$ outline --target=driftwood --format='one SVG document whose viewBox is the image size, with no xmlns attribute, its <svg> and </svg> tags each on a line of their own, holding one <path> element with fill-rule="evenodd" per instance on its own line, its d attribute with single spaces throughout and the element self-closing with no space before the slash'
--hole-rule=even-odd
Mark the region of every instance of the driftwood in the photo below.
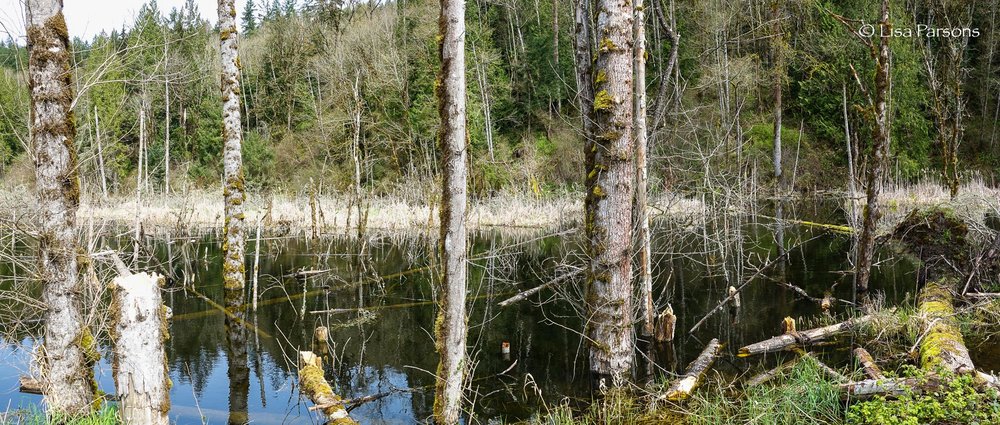
<svg viewBox="0 0 1000 425">
<path fill-rule="evenodd" d="M 120 403 L 120 413 L 124 422 L 130 424 L 165 425 L 169 424 L 168 412 L 170 407 L 169 394 L 169 380 L 163 342 L 168 338 L 165 308 L 162 304 L 160 289 L 164 278 L 156 274 L 140 273 L 116 277 L 111 285 L 115 309 L 112 313 L 113 317 L 114 342 L 113 349 L 115 358 L 113 372 Z"/>
<path fill-rule="evenodd" d="M 872 320 L 873 316 L 868 315 L 852 319 L 836 324 L 804 331 L 787 333 L 770 339 L 742 347 L 738 353 L 738 357 L 744 357 L 786 350 L 790 348 L 820 342 L 837 335 L 849 332 Z"/>
<path fill-rule="evenodd" d="M 853 350 L 853 354 L 861 365 L 866 375 L 873 379 L 881 379 L 885 378 L 884 374 L 874 360 L 870 353 L 862 347 L 858 347 Z"/>
<path fill-rule="evenodd" d="M 584 272 L 585 269 L 581 268 L 557 277 L 543 284 L 521 292 L 509 298 L 498 303 L 499 307 L 506 307 L 512 304 L 523 300 L 546 288 L 560 284 L 569 280 Z"/>
<path fill-rule="evenodd" d="M 713 338 L 704 349 L 701 353 L 688 367 L 683 377 L 671 385 L 665 394 L 659 397 L 660 400 L 664 399 L 672 401 L 677 401 L 689 398 L 695 388 L 699 385 L 717 357 L 721 349 L 721 344 L 717 338 Z"/>
<path fill-rule="evenodd" d="M 328 424 L 335 425 L 354 425 L 358 424 L 349 415 L 344 406 L 342 399 L 335 394 L 325 378 L 320 358 L 310 351 L 300 351 L 299 355 L 300 367 L 298 375 L 301 392 L 316 405 L 321 407 L 320 409 L 328 419 Z"/>
</svg>

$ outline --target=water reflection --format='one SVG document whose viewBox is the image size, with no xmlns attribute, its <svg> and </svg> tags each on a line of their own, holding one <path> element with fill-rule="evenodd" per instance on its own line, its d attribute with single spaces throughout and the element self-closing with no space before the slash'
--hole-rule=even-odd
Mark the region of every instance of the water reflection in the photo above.
<svg viewBox="0 0 1000 425">
<path fill-rule="evenodd" d="M 149 248 L 158 259 L 148 265 L 173 278 L 166 298 L 174 312 L 167 352 L 173 384 L 171 419 L 179 424 L 226 423 L 273 424 L 316 420 L 297 392 L 296 362 L 298 350 L 312 350 L 323 356 L 325 373 L 337 393 L 348 399 L 383 393 L 390 394 L 352 410 L 351 416 L 365 424 L 409 424 L 429 418 L 433 403 L 433 375 L 437 362 L 432 338 L 434 302 L 427 240 L 368 236 L 363 247 L 354 239 L 268 239 L 261 243 L 258 309 L 252 312 L 242 291 L 226 292 L 222 286 L 219 241 L 212 235 L 155 243 Z M 473 237 L 470 272 L 470 357 L 475 368 L 472 398 L 477 418 L 524 419 L 541 408 L 540 392 L 549 406 L 563 398 L 586 398 L 586 351 L 577 331 L 582 327 L 573 304 L 552 300 L 551 290 L 501 310 L 496 303 L 514 293 L 549 281 L 558 262 L 582 262 L 577 240 L 574 236 L 539 237 L 487 233 Z M 766 280 L 749 285 L 742 295 L 742 308 L 717 314 L 692 336 L 689 328 L 726 295 L 733 280 L 706 266 L 711 260 L 697 234 L 659 223 L 654 229 L 654 293 L 660 307 L 670 300 L 677 315 L 676 340 L 670 344 L 640 344 L 635 378 L 648 381 L 680 370 L 715 336 L 732 349 L 778 333 L 780 318 L 815 315 L 818 305 Z M 789 253 L 787 264 L 769 278 L 787 280 L 818 297 L 832 288 L 836 296 L 850 298 L 850 285 L 833 285 L 843 279 L 850 240 L 827 234 Z M 882 264 L 875 277 L 891 302 L 913 291 L 910 265 L 897 262 Z M 775 252 L 773 227 L 748 225 L 745 244 L 732 250 L 774 257 Z M 814 234 L 790 226 L 780 232 L 789 246 Z M 747 364 L 722 360 L 717 367 L 735 373 Z M 12 378 L 0 374 L 0 386 L 11 388 Z M 510 357 L 503 356 L 500 347 L 505 340 L 510 344 Z M 656 234 L 687 235 L 683 238 L 655 238 Z M 326 339 L 315 335 L 317 327 L 327 328 Z M 578 287 L 568 285 L 562 292 L 579 293 Z"/>
</svg>

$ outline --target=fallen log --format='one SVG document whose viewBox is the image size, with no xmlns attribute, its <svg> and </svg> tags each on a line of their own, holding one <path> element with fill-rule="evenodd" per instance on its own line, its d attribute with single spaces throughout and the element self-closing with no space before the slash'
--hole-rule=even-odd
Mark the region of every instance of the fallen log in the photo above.
<svg viewBox="0 0 1000 425">
<path fill-rule="evenodd" d="M 850 319 L 833 325 L 798 332 L 788 333 L 740 348 L 737 357 L 744 357 L 786 350 L 790 348 L 820 342 L 832 337 L 852 331 L 873 320 L 874 316 L 867 315 L 857 318 Z"/>
<path fill-rule="evenodd" d="M 933 393 L 941 388 L 940 380 L 933 375 L 925 379 L 913 378 L 899 378 L 871 379 L 841 384 L 837 386 L 842 398 L 860 400 L 869 399 L 876 396 L 895 397 L 907 394 L 919 395 L 925 393 Z"/>
<path fill-rule="evenodd" d="M 920 364 L 922 368 L 933 372 L 940 369 L 959 374 L 975 372 L 975 368 L 961 333 L 952 302 L 953 297 L 952 291 L 957 285 L 957 277 L 946 277 L 941 279 L 929 282 L 925 286 L 921 291 L 919 296 L 918 319 L 924 336 L 919 345 Z"/>
<path fill-rule="evenodd" d="M 583 273 L 584 269 L 581 268 L 557 277 L 543 284 L 521 292 L 513 296 L 498 303 L 499 307 L 506 307 L 512 304 L 523 300 L 546 288 L 560 284 L 569 280 Z"/>
<path fill-rule="evenodd" d="M 785 371 L 790 369 L 796 365 L 800 359 L 800 357 L 796 357 L 788 361 L 787 361 L 776 367 L 756 375 L 747 380 L 745 386 L 750 387 L 757 386 L 767 382 Z"/>
<path fill-rule="evenodd" d="M 341 398 L 335 394 L 325 378 L 320 358 L 310 351 L 300 351 L 299 356 L 300 368 L 298 373 L 301 392 L 317 406 L 322 406 L 320 410 L 328 419 L 328 424 L 335 425 L 357 425 L 357 422 L 350 418 Z"/>
<path fill-rule="evenodd" d="M 862 347 L 858 347 L 853 350 L 853 354 L 861 365 L 866 375 L 873 379 L 881 379 L 885 378 L 884 374 L 874 360 L 870 353 Z"/>
<path fill-rule="evenodd" d="M 658 399 L 663 400 L 677 401 L 689 398 L 694 390 L 702 381 L 704 376 L 711 367 L 718 355 L 722 346 L 717 338 L 713 338 L 704 349 L 701 353 L 688 367 L 683 377 L 671 385 L 665 394 L 661 395 Z"/>
</svg>

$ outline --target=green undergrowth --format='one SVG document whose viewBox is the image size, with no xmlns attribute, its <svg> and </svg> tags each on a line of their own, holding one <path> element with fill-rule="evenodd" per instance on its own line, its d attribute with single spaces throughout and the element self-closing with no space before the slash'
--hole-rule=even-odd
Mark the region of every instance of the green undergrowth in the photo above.
<svg viewBox="0 0 1000 425">
<path fill-rule="evenodd" d="M 117 425 L 124 423 L 119 419 L 118 410 L 116 406 L 105 403 L 100 409 L 84 417 L 70 418 L 60 414 L 48 414 L 41 408 L 33 405 L 29 407 L 9 412 L 3 416 L 3 423 L 22 425 Z"/>
<path fill-rule="evenodd" d="M 943 384 L 935 391 L 923 394 L 908 393 L 891 400 L 881 396 L 869 401 L 854 404 L 847 410 L 846 419 L 848 424 L 865 425 L 889 424 L 910 425 L 939 424 L 943 425 L 958 424 L 1000 424 L 1000 394 L 993 388 L 981 388 L 972 375 L 964 375 L 951 379 L 945 379 Z M 922 379 L 926 378 L 926 371 L 907 366 L 898 374 L 903 377 Z"/>
<path fill-rule="evenodd" d="M 794 367 L 767 383 L 746 389 L 742 394 L 734 394 L 731 390 L 715 385 L 705 387 L 696 392 L 688 408 L 687 422 L 693 424 L 772 424 L 776 425 L 789 424 L 831 424 L 842 423 L 843 411 L 837 390 L 826 378 L 816 361 L 808 357 L 798 362 Z"/>
</svg>

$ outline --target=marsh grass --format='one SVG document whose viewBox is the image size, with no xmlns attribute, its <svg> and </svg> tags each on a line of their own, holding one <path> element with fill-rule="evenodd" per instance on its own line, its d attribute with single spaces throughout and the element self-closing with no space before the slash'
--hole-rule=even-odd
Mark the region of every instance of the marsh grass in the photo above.
<svg viewBox="0 0 1000 425">
<path fill-rule="evenodd" d="M 70 418 L 57 414 L 49 415 L 38 406 L 32 405 L 28 407 L 7 412 L 1 416 L 2 423 L 16 425 L 119 425 L 124 423 L 119 418 L 117 406 L 105 403 L 100 409 L 84 417 Z"/>
<path fill-rule="evenodd" d="M 775 425 L 794 424 L 829 424 L 842 423 L 843 411 L 837 389 L 829 382 L 818 364 L 810 357 L 805 357 L 792 368 L 767 384 L 749 388 L 740 394 L 720 385 L 710 385 L 695 394 L 687 410 L 687 423 L 696 424 L 771 424 Z"/>
</svg>

